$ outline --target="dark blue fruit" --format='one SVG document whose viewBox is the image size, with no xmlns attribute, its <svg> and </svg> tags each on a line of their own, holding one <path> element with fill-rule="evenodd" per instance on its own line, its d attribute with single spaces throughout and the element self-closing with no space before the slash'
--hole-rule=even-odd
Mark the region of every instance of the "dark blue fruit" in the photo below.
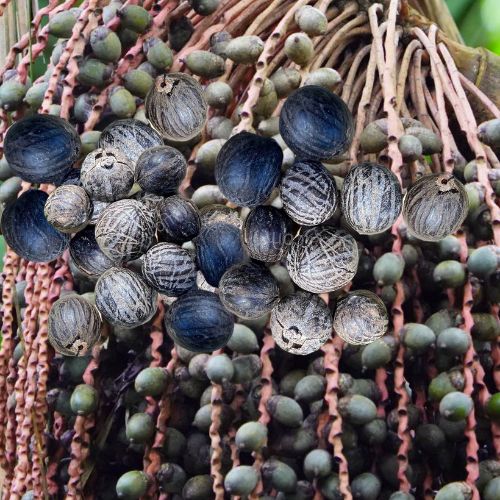
<svg viewBox="0 0 500 500">
<path fill-rule="evenodd" d="M 313 85 L 307 85 L 293 92 L 286 100 L 280 115 L 279 127 L 281 136 L 290 149 L 295 153 L 298 158 L 325 160 L 330 159 L 346 151 L 350 144 L 353 136 L 354 130 L 352 115 L 344 101 L 335 94 L 319 86 Z"/>
<path fill-rule="evenodd" d="M 222 276 L 230 267 L 245 260 L 246 255 L 242 242 L 239 228 L 231 224 L 223 223 L 214 223 L 202 229 L 195 242 L 196 246 L 196 258 L 198 267 L 202 272 L 207 282 L 211 285 L 217 287 Z"/>
<path fill-rule="evenodd" d="M 281 148 L 274 139 L 259 136 L 246 132 L 241 132 L 228 140 L 221 149 L 218 155 L 215 170 L 215 177 L 221 191 L 227 199 L 240 206 L 254 207 L 265 202 L 279 181 L 283 155 Z"/>
<path fill-rule="evenodd" d="M 198 235 L 201 225 L 201 221 L 199 211 L 194 203 L 179 196 L 175 195 L 162 200 L 157 206 L 157 211 L 158 229 L 160 233 L 167 241 L 177 243 L 183 243 L 191 240 Z"/>
<path fill-rule="evenodd" d="M 75 129 L 66 121 L 56 116 L 38 114 L 23 119 L 13 124 L 6 133 L 4 144 L 5 156 L 10 167 L 17 175 L 27 182 L 60 184 L 66 179 L 79 156 L 81 148 L 80 138 Z"/>
<path fill-rule="evenodd" d="M 288 246 L 292 239 L 291 228 L 291 222 L 285 213 L 280 209 L 270 206 L 259 206 L 251 210 L 246 219 L 243 228 L 243 236 L 246 247 L 251 258 L 266 262 L 275 262 L 280 260 L 283 256 Z"/>
<path fill-rule="evenodd" d="M 37 262 L 49 262 L 61 255 L 68 246 L 70 241 L 70 235 L 62 233 L 49 224 L 44 215 L 44 206 L 48 197 L 47 193 L 37 190 L 28 190 L 12 203 L 7 205 L 2 215 L 1 223 L 2 233 L 7 243 L 18 255 L 27 260 Z"/>
<path fill-rule="evenodd" d="M 217 295 L 208 291 L 196 290 L 187 293 L 178 299 L 171 307 L 165 316 L 165 323 L 167 331 L 175 343 L 193 352 L 211 352 L 225 346 L 232 334 L 234 325 L 234 317 L 223 306 Z"/>
</svg>

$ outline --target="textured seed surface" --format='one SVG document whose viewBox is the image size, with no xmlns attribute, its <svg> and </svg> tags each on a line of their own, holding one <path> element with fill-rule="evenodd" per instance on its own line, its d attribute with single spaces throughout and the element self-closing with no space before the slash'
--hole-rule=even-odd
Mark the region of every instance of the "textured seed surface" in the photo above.
<svg viewBox="0 0 500 500">
<path fill-rule="evenodd" d="M 286 266 L 293 281 L 303 289 L 315 293 L 320 293 L 338 290 L 351 281 L 356 272 L 358 264 L 358 250 L 356 242 L 353 237 L 343 230 L 325 226 L 319 226 L 307 229 L 294 239 L 287 255 Z"/>
<path fill-rule="evenodd" d="M 112 268 L 101 275 L 95 287 L 96 299 L 96 305 L 100 312 L 111 324 L 130 328 L 138 326 L 143 324 L 150 320 L 156 311 L 157 292 L 152 289 L 139 275 L 129 270 L 120 268 Z"/>
<path fill-rule="evenodd" d="M 154 213 L 138 200 L 125 199 L 111 204 L 104 210 L 95 227 L 95 236 L 98 244 L 102 251 L 110 258 L 117 261 L 127 261 L 136 259 L 146 252 L 153 243 L 155 235 L 155 220 Z"/>
<path fill-rule="evenodd" d="M 454 232 L 458 229 L 466 217 L 468 209 L 468 199 L 467 194 L 462 184 L 449 173 L 427 175 L 421 178 L 408 190 L 404 199 L 403 210 L 403 216 L 410 232 L 420 239 L 427 241 L 437 241 Z"/>
<path fill-rule="evenodd" d="M 386 333 L 388 325 L 388 319 L 386 307 L 378 296 L 371 292 L 366 290 L 360 290 L 350 293 L 339 301 L 335 312 L 333 326 L 335 331 L 345 342 L 355 345 L 367 344 L 381 337 Z"/>
<path fill-rule="evenodd" d="M 133 163 L 119 149 L 106 147 L 108 148 L 98 148 L 87 155 L 82 165 L 80 177 L 83 186 L 92 198 L 98 201 L 108 202 L 112 202 L 124 197 L 128 194 L 133 185 L 135 168 Z"/>
<path fill-rule="evenodd" d="M 401 187 L 397 178 L 387 167 L 373 163 L 362 163 L 353 166 L 344 180 L 341 199 L 342 211 L 349 225 L 360 234 L 373 234 L 382 232 L 390 228 L 400 214 L 402 205 L 402 196 Z"/>
<path fill-rule="evenodd" d="M 181 243 L 192 240 L 200 232 L 201 222 L 199 211 L 192 201 L 184 199 L 177 195 L 161 200 L 157 206 L 158 228 L 162 235 L 169 241 L 176 243 Z"/>
<path fill-rule="evenodd" d="M 148 250 L 144 256 L 142 272 L 145 279 L 148 284 L 160 292 L 168 296 L 179 296 L 191 289 L 196 284 L 197 269 L 194 261 L 188 251 L 172 243 L 159 243 Z"/>
<path fill-rule="evenodd" d="M 317 225 L 329 219 L 334 213 L 338 203 L 338 196 L 335 181 L 319 161 L 304 160 L 295 162 L 287 170 L 281 181 L 280 192 L 284 210 L 298 224 L 309 226 Z"/>
<path fill-rule="evenodd" d="M 48 322 L 48 335 L 50 343 L 58 353 L 68 356 L 83 356 L 89 352 L 99 340 L 102 323 L 99 313 L 96 308 L 83 298 L 79 296 L 73 295 L 71 296 L 63 297 L 54 303 L 50 312 Z"/>
<path fill-rule="evenodd" d="M 204 98 L 202 86 L 191 76 L 179 73 L 173 73 L 160 76 L 156 79 L 153 87 L 147 95 L 145 103 L 146 115 L 152 126 L 166 139 L 177 141 L 186 141 L 196 136 L 204 126 L 207 118 L 207 105 Z"/>
<path fill-rule="evenodd" d="M 271 312 L 270 325 L 272 335 L 278 346 L 284 350 L 293 354 L 306 355 L 318 350 L 330 337 L 332 333 L 332 318 L 328 307 L 318 296 L 305 292 L 298 292 L 280 300 Z"/>
<path fill-rule="evenodd" d="M 115 121 L 104 129 L 99 139 L 98 145 L 101 149 L 110 147 L 117 149 L 128 157 L 128 159 L 135 163 L 144 150 L 163 145 L 163 141 L 160 135 L 156 131 L 146 124 L 136 119 L 125 119 Z"/>
</svg>

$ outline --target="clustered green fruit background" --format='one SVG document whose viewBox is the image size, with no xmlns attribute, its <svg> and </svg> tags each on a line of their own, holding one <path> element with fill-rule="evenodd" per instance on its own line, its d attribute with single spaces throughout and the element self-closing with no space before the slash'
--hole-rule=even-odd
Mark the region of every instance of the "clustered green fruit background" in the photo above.
<svg viewBox="0 0 500 500">
<path fill-rule="evenodd" d="M 265 318 L 240 321 L 223 353 L 196 354 L 174 345 L 163 331 L 162 307 L 148 326 L 131 329 L 107 326 L 106 342 L 84 357 L 55 356 L 46 339 L 49 308 L 60 296 L 77 294 L 92 303 L 95 279 L 78 271 L 66 254 L 51 264 L 27 263 L 8 250 L 5 257 L 2 299 L 2 350 L 0 356 L 0 461 L 6 477 L 2 486 L 9 498 L 167 498 L 201 499 L 225 497 L 298 499 L 321 498 L 387 499 L 494 499 L 500 497 L 499 299 L 499 217 L 496 199 L 500 186 L 498 85 L 493 78 L 478 79 L 450 29 L 439 35 L 413 11 L 426 12 L 418 0 L 377 6 L 368 1 L 311 3 L 317 10 L 298 10 L 308 1 L 221 1 L 100 3 L 90 0 L 76 8 L 70 0 L 38 12 L 32 24 L 37 36 L 19 43 L 0 71 L 1 134 L 13 121 L 36 111 L 63 116 L 76 126 L 83 143 L 82 159 L 96 148 L 101 131 L 116 119 L 132 117 L 145 121 L 144 99 L 158 74 L 179 70 L 196 76 L 204 87 L 210 115 L 202 135 L 185 144 L 173 143 L 188 159 L 188 176 L 182 188 L 198 207 L 227 203 L 212 178 L 217 155 L 235 127 L 277 139 L 283 149 L 284 169 L 293 163 L 294 155 L 279 138 L 278 117 L 284 98 L 300 85 L 315 84 L 341 95 L 355 117 L 355 134 L 349 153 L 325 165 L 340 187 L 352 164 L 366 159 L 388 165 L 407 188 L 424 174 L 449 172 L 465 184 L 469 208 L 462 230 L 435 243 L 416 239 L 399 220 L 389 232 L 357 237 L 361 259 L 351 287 L 375 291 L 391 313 L 388 334 L 365 346 L 345 345 L 336 334 L 321 350 L 307 357 L 293 356 L 275 346 Z M 5 159 L 0 160 L 0 201 L 9 202 L 29 187 L 11 172 Z M 45 50 L 49 34 L 58 37 L 46 74 L 33 80 L 31 62 Z M 281 263 L 271 266 L 284 296 L 296 288 Z M 244 218 L 249 211 L 232 207 L 231 217 Z M 333 292 L 328 299 L 334 305 L 341 292 Z M 337 225 L 347 226 L 337 213 Z"/>
</svg>

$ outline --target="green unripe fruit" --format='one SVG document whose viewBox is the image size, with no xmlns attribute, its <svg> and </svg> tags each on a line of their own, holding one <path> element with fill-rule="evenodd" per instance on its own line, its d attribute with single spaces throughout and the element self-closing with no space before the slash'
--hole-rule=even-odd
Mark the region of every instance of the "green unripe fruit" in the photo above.
<svg viewBox="0 0 500 500">
<path fill-rule="evenodd" d="M 251 381 L 257 377 L 260 373 L 262 368 L 262 363 L 258 355 L 252 354 L 248 355 L 242 355 L 232 359 L 234 369 L 234 373 L 232 381 L 237 384 L 246 383 Z"/>
<path fill-rule="evenodd" d="M 447 419 L 453 421 L 465 420 L 475 406 L 471 398 L 471 397 L 461 392 L 455 391 L 457 392 L 451 392 L 445 395 L 441 401 L 439 407 L 440 413 Z"/>
<path fill-rule="evenodd" d="M 15 172 L 11 169 L 5 157 L 0 158 L 0 181 L 4 181 L 13 176 L 15 176 Z"/>
<path fill-rule="evenodd" d="M 468 163 L 465 166 L 463 173 L 464 180 L 467 182 L 476 182 L 478 181 L 477 172 L 477 164 L 475 160 L 473 160 Z"/>
<path fill-rule="evenodd" d="M 459 262 L 452 260 L 448 260 L 439 263 L 435 268 L 433 274 L 434 281 L 444 288 L 457 288 L 463 286 L 466 280 L 466 272 L 464 266 Z"/>
<path fill-rule="evenodd" d="M 23 355 L 24 353 L 24 346 L 22 342 L 18 342 L 20 343 L 17 343 L 13 353 L 13 357 L 14 363 L 16 363 L 17 364 Z"/>
<path fill-rule="evenodd" d="M 376 260 L 373 270 L 373 276 L 376 282 L 381 286 L 394 284 L 401 279 L 404 271 L 404 259 L 400 256 L 390 252 L 384 254 Z"/>
<path fill-rule="evenodd" d="M 500 251 L 497 246 L 489 245 L 475 249 L 470 255 L 467 262 L 467 266 L 469 271 L 480 279 L 486 279 L 497 270 L 500 260 Z"/>
<path fill-rule="evenodd" d="M 326 33 L 327 29 L 328 21 L 324 13 L 318 9 L 308 5 L 306 5 L 298 9 L 295 15 L 295 21 L 301 30 L 311 36 L 317 36 Z"/>
<path fill-rule="evenodd" d="M 209 15 L 216 11 L 220 4 L 220 0 L 190 0 L 191 6 L 195 12 L 203 16 Z"/>
<path fill-rule="evenodd" d="M 215 81 L 217 82 L 210 83 L 205 89 L 205 98 L 208 104 L 209 105 L 215 108 L 222 109 L 231 103 L 233 96 L 233 92 L 231 86 L 224 82 Z"/>
<path fill-rule="evenodd" d="M 430 382 L 428 389 L 429 398 L 433 401 L 439 402 L 447 394 L 459 390 L 463 390 L 464 386 L 464 381 L 463 374 L 457 370 L 453 370 L 448 373 L 441 373 Z"/>
<path fill-rule="evenodd" d="M 288 427 L 299 427 L 303 421 L 303 414 L 302 409 L 296 401 L 288 397 L 279 395 L 281 396 L 272 396 L 267 402 L 267 408 L 272 417 L 282 424 Z"/>
<path fill-rule="evenodd" d="M 361 358 L 362 363 L 364 368 L 369 369 L 376 369 L 386 365 L 390 361 L 392 357 L 392 353 L 389 345 L 382 340 L 379 339 L 367 345 L 362 349 Z"/>
<path fill-rule="evenodd" d="M 256 117 L 260 117 L 269 118 L 272 114 L 276 107 L 278 103 L 278 98 L 275 90 L 274 85 L 271 80 L 265 79 L 262 87 L 260 91 L 259 97 L 253 109 L 253 111 Z"/>
<path fill-rule="evenodd" d="M 264 463 L 262 467 L 262 473 L 265 484 L 269 483 L 270 486 L 278 491 L 285 493 L 295 493 L 297 486 L 297 477 L 295 471 L 287 464 L 274 458 L 271 458 Z"/>
<path fill-rule="evenodd" d="M 209 51 L 195 50 L 188 54 L 185 60 L 186 65 L 189 70 L 196 75 L 209 79 L 217 78 L 223 74 L 225 70 L 225 62 L 223 58 Z"/>
<path fill-rule="evenodd" d="M 472 313 L 474 324 L 471 330 L 471 333 L 474 340 L 484 341 L 486 342 L 491 341 L 495 341 L 500 334 L 500 323 L 497 317 L 489 313 Z"/>
<path fill-rule="evenodd" d="M 98 141 L 100 137 L 101 133 L 100 131 L 88 131 L 83 133 L 82 133 L 80 137 L 82 144 L 81 155 L 86 155 L 92 151 L 98 148 Z"/>
<path fill-rule="evenodd" d="M 373 401 L 364 396 L 356 394 L 343 397 L 339 401 L 339 412 L 343 418 L 354 425 L 363 425 L 370 422 L 376 418 L 377 409 Z"/>
<path fill-rule="evenodd" d="M 435 500 L 472 500 L 472 489 L 467 483 L 463 482 L 453 482 L 447 484 L 440 489 L 435 497 Z"/>
<path fill-rule="evenodd" d="M 5 203 L 15 200 L 22 187 L 22 179 L 19 177 L 11 177 L 2 183 L 0 187 L 0 202 Z"/>
<path fill-rule="evenodd" d="M 257 351 L 259 349 L 259 345 L 255 333 L 247 326 L 239 323 L 234 325 L 233 333 L 231 337 L 228 342 L 227 347 L 233 351 L 242 354 L 250 354 Z"/>
<path fill-rule="evenodd" d="M 157 474 L 157 478 L 163 492 L 168 493 L 175 493 L 180 494 L 187 480 L 187 474 L 180 466 L 174 463 L 163 463 L 160 468 Z"/>
<path fill-rule="evenodd" d="M 98 404 L 98 394 L 95 388 L 86 384 L 81 384 L 76 386 L 71 396 L 70 405 L 73 413 L 84 416 L 94 412 L 97 408 Z"/>
<path fill-rule="evenodd" d="M 155 432 L 155 424 L 151 416 L 146 413 L 136 413 L 130 417 L 126 425 L 126 437 L 131 443 L 142 444 L 149 443 L 154 436 Z"/>
<path fill-rule="evenodd" d="M 360 146 L 365 153 L 377 153 L 386 147 L 388 142 L 387 131 L 387 124 L 386 119 L 382 119 L 373 122 L 367 125 L 361 134 L 360 139 Z"/>
<path fill-rule="evenodd" d="M 332 92 L 336 85 L 342 81 L 341 77 L 337 71 L 331 68 L 319 68 L 319 69 L 312 71 L 307 77 L 303 85 L 315 85 L 320 86 Z"/>
<path fill-rule="evenodd" d="M 130 471 L 122 475 L 118 480 L 116 487 L 116 493 L 119 498 L 127 500 L 136 500 L 146 494 L 148 483 L 148 478 L 144 472 L 135 470 L 137 471 Z"/>
<path fill-rule="evenodd" d="M 460 314 L 451 310 L 443 309 L 433 314 L 426 320 L 425 325 L 432 329 L 436 335 L 442 331 L 447 328 L 454 327 L 458 326 L 462 321 Z"/>
<path fill-rule="evenodd" d="M 136 377 L 134 385 L 136 391 L 140 394 L 144 396 L 158 397 L 162 395 L 166 389 L 168 384 L 168 374 L 163 368 L 157 367 L 149 367 L 142 370 Z"/>
<path fill-rule="evenodd" d="M 152 19 L 150 14 L 142 7 L 137 5 L 127 5 L 117 12 L 117 14 L 121 19 L 121 27 L 132 30 L 138 33 L 144 33 L 148 29 L 151 24 Z"/>
<path fill-rule="evenodd" d="M 257 35 L 244 35 L 233 39 L 226 45 L 225 52 L 227 57 L 236 63 L 243 64 L 252 64 L 257 61 L 264 48 L 264 43 Z"/>
<path fill-rule="evenodd" d="M 206 372 L 206 365 L 210 358 L 210 355 L 204 353 L 200 353 L 195 355 L 189 362 L 188 368 L 189 370 L 189 374 L 197 380 L 204 381 L 208 380 Z"/>
<path fill-rule="evenodd" d="M 385 420 L 380 418 L 377 418 L 363 425 L 360 429 L 360 437 L 362 441 L 371 446 L 383 445 L 387 436 L 387 426 Z"/>
<path fill-rule="evenodd" d="M 153 66 L 159 70 L 165 70 L 171 67 L 173 62 L 173 54 L 169 46 L 165 43 L 159 39 L 155 39 L 153 43 L 149 47 L 146 54 L 147 59 Z"/>
<path fill-rule="evenodd" d="M 206 404 L 200 407 L 196 413 L 193 421 L 193 425 L 203 432 L 207 432 L 210 427 L 212 419 L 212 404 Z"/>
<path fill-rule="evenodd" d="M 380 292 L 379 296 L 386 306 L 390 306 L 394 301 L 396 297 L 396 289 L 394 285 L 385 285 L 387 286 L 383 286 Z"/>
<path fill-rule="evenodd" d="M 275 116 L 261 121 L 258 126 L 258 130 L 259 134 L 268 137 L 272 137 L 279 134 L 279 116 Z"/>
<path fill-rule="evenodd" d="M 404 326 L 401 333 L 404 345 L 408 348 L 412 350 L 413 353 L 417 354 L 421 354 L 434 344 L 436 337 L 435 333 L 428 327 L 424 325 L 415 323 L 409 323 Z"/>
<path fill-rule="evenodd" d="M 49 19 L 48 28 L 50 34 L 58 38 L 69 38 L 72 36 L 72 32 L 73 28 L 77 21 L 77 15 L 73 9 L 66 11 L 62 11 L 56 14 Z"/>
<path fill-rule="evenodd" d="M 405 162 L 409 162 L 417 160 L 422 154 L 423 149 L 420 140 L 416 137 L 412 135 L 404 134 L 399 139 L 398 143 L 398 147 L 400 151 Z"/>
<path fill-rule="evenodd" d="M 164 433 L 165 437 L 162 449 L 162 455 L 168 460 L 178 461 L 179 457 L 183 456 L 186 446 L 186 439 L 182 433 L 176 429 L 172 427 L 167 427 Z"/>
<path fill-rule="evenodd" d="M 342 443 L 344 449 L 350 449 L 357 448 L 359 443 L 358 434 L 355 428 L 351 425 L 346 422 L 343 422 L 341 439 Z"/>
<path fill-rule="evenodd" d="M 35 500 L 34 491 L 32 490 L 28 490 L 21 498 L 21 500 Z"/>
<path fill-rule="evenodd" d="M 322 399 L 324 395 L 326 386 L 326 382 L 325 378 L 319 375 L 308 375 L 298 381 L 294 389 L 294 396 L 297 401 L 308 404 Z"/>
<path fill-rule="evenodd" d="M 26 94 L 28 86 L 21 83 L 13 79 L 2 82 L 0 86 L 0 104 L 3 109 L 7 111 L 12 111 L 17 109 L 21 105 L 24 98 Z"/>
<path fill-rule="evenodd" d="M 404 492 L 399 491 L 391 494 L 391 495 L 388 500 L 415 500 L 415 498 L 412 494 Z"/>
<path fill-rule="evenodd" d="M 297 383 L 301 380 L 306 376 L 306 372 L 301 369 L 297 369 L 289 372 L 283 376 L 280 382 L 279 390 L 280 394 L 286 396 L 290 397 L 294 397 L 294 393 Z"/>
<path fill-rule="evenodd" d="M 117 34 L 123 47 L 128 48 L 134 45 L 137 41 L 139 37 L 139 33 L 130 29 L 120 26 L 117 31 Z"/>
<path fill-rule="evenodd" d="M 56 116 L 60 116 L 61 106 L 57 104 L 51 104 L 49 107 L 49 114 L 52 115 Z"/>
<path fill-rule="evenodd" d="M 455 422 L 446 419 L 440 415 L 438 419 L 438 424 L 445 434 L 448 441 L 455 442 L 461 442 L 464 437 L 464 433 L 467 425 L 466 420 Z"/>
<path fill-rule="evenodd" d="M 487 416 L 493 420 L 498 421 L 500 420 L 500 391 L 491 396 L 488 400 L 486 404 L 485 409 Z"/>
<path fill-rule="evenodd" d="M 259 451 L 266 445 L 268 432 L 266 426 L 259 422 L 247 422 L 240 426 L 235 436 L 235 442 L 239 449 L 246 451 Z"/>
<path fill-rule="evenodd" d="M 185 485 L 182 491 L 182 496 L 183 500 L 205 500 L 212 496 L 212 487 L 213 481 L 210 475 L 196 475 L 188 480 Z"/>
<path fill-rule="evenodd" d="M 151 75 L 146 72 L 146 71 L 138 69 L 134 69 L 129 71 L 124 75 L 123 79 L 125 88 L 134 95 L 141 98 L 145 98 L 147 94 L 153 85 L 154 81 Z"/>
<path fill-rule="evenodd" d="M 490 459 L 480 461 L 479 466 L 479 477 L 476 482 L 476 486 L 481 493 L 487 484 L 496 477 L 500 477 L 500 463 L 496 460 Z"/>
<path fill-rule="evenodd" d="M 382 486 L 380 480 L 373 473 L 366 472 L 357 476 L 351 483 L 351 489 L 354 499 L 359 500 L 376 500 L 380 492 Z"/>
<path fill-rule="evenodd" d="M 226 491 L 231 495 L 249 495 L 254 490 L 257 485 L 259 478 L 257 471 L 253 467 L 244 465 L 235 467 L 229 471 L 224 480 L 224 486 Z"/>
<path fill-rule="evenodd" d="M 349 394 L 361 395 L 375 402 L 379 401 L 380 397 L 380 392 L 376 384 L 373 380 L 369 379 L 354 379 L 352 385 L 348 391 Z"/>
<path fill-rule="evenodd" d="M 323 449 L 316 449 L 309 452 L 304 459 L 303 467 L 305 476 L 310 480 L 317 478 L 328 476 L 332 472 L 333 464 L 331 453 Z"/>
<path fill-rule="evenodd" d="M 110 105 L 111 109 L 115 115 L 119 118 L 130 118 L 135 114 L 136 110 L 135 98 L 128 90 L 122 87 L 114 87 L 110 94 Z"/>
<path fill-rule="evenodd" d="M 211 382 L 219 384 L 231 380 L 234 374 L 234 367 L 231 359 L 225 354 L 213 356 L 208 360 L 206 367 L 206 373 Z"/>
<path fill-rule="evenodd" d="M 497 477 L 488 482 L 483 492 L 483 497 L 482 495 L 483 500 L 498 500 L 500 497 L 500 477 Z"/>
<path fill-rule="evenodd" d="M 213 139 L 206 142 L 201 145 L 196 154 L 196 158 L 195 160 L 197 167 L 201 169 L 205 173 L 213 174 L 215 168 L 217 157 L 222 147 L 226 141 L 225 139 Z"/>
<path fill-rule="evenodd" d="M 424 128 L 420 126 L 406 128 L 406 134 L 413 136 L 418 139 L 422 146 L 422 154 L 427 155 L 438 153 L 442 152 L 443 144 L 441 138 L 431 130 Z"/>
<path fill-rule="evenodd" d="M 325 499 L 330 500 L 343 500 L 343 495 L 340 491 L 340 483 L 338 475 L 335 473 L 333 473 L 328 476 L 320 479 L 318 483 L 321 493 Z"/>
<path fill-rule="evenodd" d="M 115 62 L 120 58 L 122 51 L 122 45 L 118 36 L 115 32 L 104 26 L 100 26 L 92 31 L 90 38 L 90 45 L 95 56 L 102 61 L 107 62 Z"/>
<path fill-rule="evenodd" d="M 94 105 L 97 101 L 97 97 L 93 94 L 83 93 L 75 99 L 75 102 L 73 110 L 74 117 L 77 122 L 81 123 L 85 123 L 89 117 L 91 112 Z"/>
<path fill-rule="evenodd" d="M 500 119 L 497 118 L 484 122 L 478 126 L 478 136 L 479 140 L 485 144 L 494 148 L 500 147 Z"/>
<path fill-rule="evenodd" d="M 36 110 L 42 105 L 45 93 L 48 87 L 48 82 L 39 82 L 41 83 L 36 83 L 31 87 L 27 91 L 24 98 L 24 102 L 28 104 L 32 110 Z"/>
<path fill-rule="evenodd" d="M 119 1 L 112 0 L 114 1 L 111 2 L 103 8 L 103 16 L 102 14 L 103 23 L 106 24 L 110 21 L 117 15 L 117 11 L 122 7 L 122 3 Z"/>
<path fill-rule="evenodd" d="M 86 58 L 79 67 L 79 72 L 77 78 L 80 83 L 84 85 L 90 86 L 103 87 L 109 80 L 113 71 L 113 66 L 109 64 L 108 65 L 97 59 Z"/>
<path fill-rule="evenodd" d="M 417 428 L 415 438 L 418 445 L 426 452 L 430 454 L 433 454 L 446 445 L 446 437 L 444 433 L 440 427 L 434 424 L 422 424 Z"/>
<path fill-rule="evenodd" d="M 231 136 L 234 125 L 232 121 L 228 118 L 221 116 L 214 116 L 208 120 L 206 128 L 209 136 L 213 139 L 227 139 Z"/>
<path fill-rule="evenodd" d="M 67 377 L 69 381 L 76 384 L 81 382 L 85 371 L 87 367 L 90 362 L 91 358 L 90 356 L 65 356 L 63 364 L 61 366 L 61 374 Z"/>
<path fill-rule="evenodd" d="M 306 33 L 296 33 L 288 36 L 285 42 L 284 51 L 288 58 L 298 65 L 303 66 L 307 65 L 313 56 L 314 54 L 314 47 L 312 41 Z"/>
<path fill-rule="evenodd" d="M 57 394 L 57 396 L 54 407 L 55 411 L 65 416 L 70 417 L 74 414 L 70 404 L 71 394 L 68 390 L 60 390 Z"/>
<path fill-rule="evenodd" d="M 452 235 L 448 235 L 443 239 L 437 242 L 440 260 L 460 260 L 461 246 L 460 241 L 456 237 Z"/>
<path fill-rule="evenodd" d="M 280 98 L 288 96 L 293 90 L 297 89 L 300 85 L 301 79 L 301 75 L 299 71 L 295 69 L 289 68 L 279 68 L 270 78 L 274 85 L 277 94 Z"/>
<path fill-rule="evenodd" d="M 455 356 L 462 355 L 467 351 L 470 345 L 470 337 L 465 331 L 458 328 L 447 328 L 438 334 L 436 344 L 437 348 Z"/>
</svg>

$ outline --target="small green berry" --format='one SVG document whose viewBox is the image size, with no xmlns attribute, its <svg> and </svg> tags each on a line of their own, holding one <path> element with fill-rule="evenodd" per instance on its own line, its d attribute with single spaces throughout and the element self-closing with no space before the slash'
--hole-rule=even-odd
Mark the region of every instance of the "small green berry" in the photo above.
<svg viewBox="0 0 500 500">
<path fill-rule="evenodd" d="M 144 99 L 149 91 L 152 87 L 154 82 L 153 77 L 145 71 L 140 69 L 134 69 L 129 71 L 124 75 L 123 79 L 125 88 L 134 95 Z"/>
<path fill-rule="evenodd" d="M 129 471 L 120 477 L 116 485 L 116 491 L 118 498 L 128 500 L 136 500 L 146 494 L 148 483 L 148 479 L 145 473 L 141 471 Z"/>
<path fill-rule="evenodd" d="M 326 33 L 327 29 L 328 21 L 324 13 L 312 6 L 306 5 L 297 10 L 295 14 L 295 21 L 301 30 L 311 36 L 318 36 Z"/>
<path fill-rule="evenodd" d="M 104 26 L 100 26 L 92 31 L 90 37 L 90 45 L 95 56 L 103 62 L 115 62 L 120 58 L 122 51 L 122 47 L 121 42 L 118 36 L 115 32 Z"/>
<path fill-rule="evenodd" d="M 486 413 L 492 420 L 499 421 L 500 419 L 500 392 L 497 392 L 490 397 L 487 402 L 485 408 Z"/>
<path fill-rule="evenodd" d="M 115 115 L 119 118 L 130 118 L 135 114 L 136 110 L 136 105 L 134 96 L 126 89 L 123 87 L 116 87 L 111 91 L 109 100 L 111 109 Z"/>
<path fill-rule="evenodd" d="M 215 108 L 222 109 L 229 105 L 233 98 L 233 92 L 231 86 L 224 82 L 217 81 L 209 84 L 205 90 L 205 98 L 208 104 L 209 105 Z"/>
<path fill-rule="evenodd" d="M 306 66 L 314 54 L 314 47 L 312 41 L 306 33 L 296 33 L 288 36 L 285 42 L 284 51 L 288 58 L 300 66 Z"/>
<path fill-rule="evenodd" d="M 191 72 L 201 77 L 210 79 L 219 77 L 225 72 L 225 62 L 223 58 L 211 52 L 202 50 L 196 50 L 189 53 L 185 60 L 186 65 Z"/>
<path fill-rule="evenodd" d="M 90 58 L 86 58 L 79 67 L 79 72 L 77 78 L 80 83 L 84 85 L 91 86 L 102 87 L 110 80 L 113 70 L 113 65 L 107 65 L 98 59 Z"/>
<path fill-rule="evenodd" d="M 146 413 L 136 413 L 127 421 L 126 428 L 126 435 L 130 442 L 135 443 L 144 444 L 150 442 L 155 433 L 155 423 L 150 415 Z"/>
<path fill-rule="evenodd" d="M 232 39 L 225 48 L 225 53 L 227 57 L 236 63 L 243 64 L 252 64 L 257 61 L 264 48 L 264 43 L 257 35 L 245 35 Z"/>
<path fill-rule="evenodd" d="M 149 40 L 148 43 L 149 47 L 146 56 L 148 61 L 157 69 L 163 71 L 171 67 L 173 60 L 173 54 L 170 48 L 167 44 L 162 41 L 158 39 L 152 39 L 155 41 Z"/>
<path fill-rule="evenodd" d="M 471 397 L 461 392 L 456 391 L 446 394 L 440 402 L 439 409 L 440 413 L 448 420 L 455 421 L 464 420 L 474 408 L 474 404 Z"/>
<path fill-rule="evenodd" d="M 151 24 L 152 19 L 150 14 L 142 7 L 138 5 L 131 4 L 125 6 L 116 13 L 121 19 L 121 27 L 132 30 L 138 33 L 144 33 L 148 29 Z"/>
<path fill-rule="evenodd" d="M 77 21 L 77 16 L 75 10 L 71 9 L 70 10 L 59 12 L 50 18 L 48 25 L 49 31 L 50 34 L 58 38 L 69 38 L 72 36 L 72 32 L 73 28 Z"/>
<path fill-rule="evenodd" d="M 135 380 L 134 386 L 136 391 L 140 394 L 145 396 L 158 397 L 162 395 L 166 389 L 168 382 L 168 376 L 166 371 L 160 367 L 148 367 L 139 372 Z"/>
<path fill-rule="evenodd" d="M 70 405 L 73 413 L 84 416 L 94 412 L 97 408 L 98 404 L 98 394 L 95 388 L 86 384 L 81 384 L 76 386 L 71 396 Z"/>
</svg>

